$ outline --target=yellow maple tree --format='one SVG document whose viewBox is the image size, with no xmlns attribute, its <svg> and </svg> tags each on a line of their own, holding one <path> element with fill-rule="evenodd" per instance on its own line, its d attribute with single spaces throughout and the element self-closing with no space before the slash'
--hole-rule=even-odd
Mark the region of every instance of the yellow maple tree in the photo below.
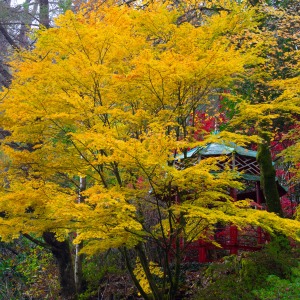
<svg viewBox="0 0 300 300">
<path fill-rule="evenodd" d="M 184 250 L 179 247 L 178 241 L 183 238 L 188 242 L 201 238 L 205 240 L 213 231 L 216 222 L 231 223 L 239 227 L 248 224 L 260 226 L 270 232 L 274 230 L 298 239 L 299 222 L 280 218 L 274 214 L 249 209 L 245 203 L 231 202 L 229 188 L 243 188 L 236 173 L 228 169 L 221 172 L 216 159 L 204 160 L 183 170 L 174 169 L 173 163 L 177 154 L 195 146 L 203 145 L 219 137 L 210 135 L 200 142 L 193 139 L 194 128 L 188 122 L 200 104 L 210 105 L 211 97 L 219 89 L 227 86 L 243 73 L 246 65 L 259 63 L 255 48 L 236 47 L 229 37 L 256 27 L 255 11 L 234 4 L 231 11 L 225 10 L 211 17 L 203 17 L 201 27 L 188 22 L 176 23 L 185 12 L 183 8 L 156 1 L 141 9 L 106 4 L 97 9 L 83 10 L 75 14 L 69 11 L 57 19 L 55 28 L 36 32 L 37 43 L 32 51 L 24 50 L 18 53 L 12 65 L 14 77 L 11 87 L 1 92 L 1 124 L 12 133 L 2 143 L 2 184 L 0 206 L 0 235 L 3 240 L 11 240 L 21 233 L 41 236 L 46 232 L 54 232 L 58 240 L 63 241 L 70 232 L 78 232 L 74 243 L 84 243 L 83 252 L 89 255 L 112 248 L 119 248 L 125 258 L 129 272 L 143 297 L 148 297 L 134 274 L 127 249 L 135 249 L 148 283 L 147 287 L 155 299 L 162 299 L 164 293 L 169 293 L 169 299 L 173 299 L 178 289 L 180 264 Z M 150 241 L 163 252 L 161 286 L 155 280 L 144 248 Z M 170 251 L 175 255 L 176 269 L 172 270 L 168 257 Z M 229 138 L 242 143 L 245 139 L 239 135 L 227 133 Z M 80 178 L 86 178 L 85 190 L 80 190 Z M 222 133 L 222 142 L 226 143 L 226 133 Z M 176 196 L 180 198 L 180 204 L 174 202 Z"/>
</svg>

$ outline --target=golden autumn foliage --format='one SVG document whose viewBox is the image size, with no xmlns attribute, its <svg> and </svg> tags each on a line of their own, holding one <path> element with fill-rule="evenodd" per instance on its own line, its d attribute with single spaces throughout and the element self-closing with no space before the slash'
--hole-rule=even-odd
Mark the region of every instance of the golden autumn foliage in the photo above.
<svg viewBox="0 0 300 300">
<path fill-rule="evenodd" d="M 1 125 L 12 133 L 2 143 L 1 177 L 3 181 L 0 202 L 0 235 L 3 240 L 12 239 L 22 233 L 41 235 L 44 231 L 53 231 L 62 239 L 75 230 L 78 234 L 74 243 L 84 242 L 83 251 L 89 254 L 123 246 L 130 248 L 142 242 L 152 240 L 163 249 L 169 245 L 169 237 L 176 234 L 190 241 L 201 237 L 205 240 L 217 222 L 236 224 L 239 228 L 248 223 L 271 231 L 277 231 L 297 239 L 300 222 L 280 218 L 274 214 L 249 209 L 245 202 L 232 202 L 228 188 L 243 189 L 236 173 L 230 169 L 220 172 L 215 159 L 205 160 L 184 170 L 179 170 L 173 167 L 174 156 L 184 150 L 217 139 L 225 144 L 228 140 L 243 141 L 238 134 L 222 133 L 222 137 L 207 137 L 201 142 L 193 140 L 193 127 L 188 121 L 199 105 L 208 105 L 218 89 L 225 88 L 245 72 L 245 66 L 261 63 L 256 47 L 237 47 L 232 41 L 239 34 L 251 29 L 256 30 L 255 11 L 234 5 L 232 12 L 223 11 L 210 18 L 203 16 L 203 26 L 195 26 L 187 22 L 176 24 L 185 11 L 160 2 L 154 2 L 142 10 L 123 6 L 107 5 L 92 11 L 84 10 L 76 14 L 69 11 L 55 21 L 57 27 L 37 32 L 37 43 L 32 51 L 24 50 L 18 53 L 13 64 L 14 78 L 11 87 L 1 93 Z M 87 179 L 87 189 L 80 192 L 83 202 L 79 203 L 79 177 Z M 174 195 L 180 195 L 180 206 L 174 202 Z M 249 109 L 249 115 L 258 113 Z"/>
<path fill-rule="evenodd" d="M 150 192 L 164 194 L 170 185 L 183 189 L 198 189 L 198 199 L 192 206 L 191 216 L 199 215 L 198 206 L 210 224 L 214 224 L 220 215 L 219 211 L 208 209 L 206 202 L 215 201 L 226 193 L 227 188 L 236 184 L 229 172 L 215 177 L 210 172 L 216 166 L 206 162 L 183 171 L 179 171 L 167 165 L 172 159 L 174 151 L 189 147 L 188 136 L 192 129 L 184 127 L 185 120 L 198 105 L 206 102 L 209 95 L 218 88 L 228 85 L 237 75 L 243 73 L 244 65 L 255 62 L 256 57 L 250 52 L 239 51 L 230 45 L 223 33 L 236 22 L 242 30 L 251 25 L 251 11 L 231 18 L 224 13 L 215 16 L 204 25 L 196 28 L 187 22 L 179 26 L 174 24 L 180 12 L 157 3 L 143 11 L 121 7 L 103 7 L 98 11 L 75 15 L 70 12 L 56 20 L 57 28 L 39 32 L 36 47 L 32 52 L 23 51 L 15 65 L 15 79 L 9 91 L 2 92 L 4 97 L 2 122 L 13 134 L 6 139 L 3 150 L 9 158 L 7 172 L 1 174 L 9 184 L 4 186 L 1 205 L 8 217 L 3 219 L 3 239 L 19 232 L 42 232 L 46 230 L 70 229 L 79 228 L 82 232 L 78 239 L 88 240 L 99 239 L 96 244 L 104 244 L 103 248 L 136 241 L 136 236 L 143 237 L 142 225 L 136 218 L 136 205 L 142 201 L 152 202 Z M 76 204 L 78 189 L 75 183 L 79 176 L 87 176 L 89 188 L 84 193 L 86 203 Z M 234 205 L 230 201 L 218 206 L 231 206 L 234 212 Z M 224 220 L 231 221 L 234 217 L 225 215 Z M 109 234 L 116 238 L 108 239 Z"/>
</svg>

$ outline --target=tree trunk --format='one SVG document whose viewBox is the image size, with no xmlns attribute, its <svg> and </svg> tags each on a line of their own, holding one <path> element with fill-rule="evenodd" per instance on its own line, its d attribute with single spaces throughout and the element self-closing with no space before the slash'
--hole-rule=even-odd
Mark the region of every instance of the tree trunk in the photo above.
<svg viewBox="0 0 300 300">
<path fill-rule="evenodd" d="M 52 253 L 56 259 L 59 267 L 60 282 L 61 288 L 61 295 L 64 300 L 73 300 L 77 299 L 76 288 L 75 284 L 74 271 L 69 243 L 66 240 L 62 242 L 58 241 L 55 237 L 55 234 L 51 232 L 46 232 L 42 235 L 45 241 L 50 247 Z"/>
<path fill-rule="evenodd" d="M 80 244 L 76 244 L 75 246 L 75 250 L 74 273 L 75 278 L 76 290 L 78 294 L 82 292 L 83 288 L 82 279 L 82 265 L 83 255 L 79 253 L 83 246 L 83 245 L 82 241 Z M 80 182 L 78 198 L 78 203 L 83 203 L 84 201 L 84 197 L 82 196 L 82 192 L 86 190 L 86 177 L 80 177 Z"/>
<path fill-rule="evenodd" d="M 272 159 L 270 149 L 270 140 L 266 134 L 262 134 L 263 142 L 258 145 L 258 149 L 257 158 L 260 168 L 261 184 L 266 201 L 267 207 L 269 212 L 273 212 L 279 215 L 279 216 L 283 216 L 281 207 L 280 198 L 277 187 L 276 180 L 276 172 L 272 162 Z"/>
<path fill-rule="evenodd" d="M 149 262 L 146 256 L 141 243 L 139 243 L 139 244 L 135 246 L 135 250 L 136 250 L 146 277 L 149 284 L 151 290 L 153 294 L 153 298 L 156 300 L 162 300 L 163 298 L 163 294 L 162 296 L 157 285 L 155 282 L 150 270 L 149 266 Z"/>
<path fill-rule="evenodd" d="M 41 0 L 39 1 L 40 5 L 40 27 L 42 27 L 49 28 L 50 26 L 49 7 L 49 1 L 47 0 Z"/>
<path fill-rule="evenodd" d="M 122 247 L 124 248 L 120 248 L 119 250 L 123 256 L 125 260 L 126 266 L 129 273 L 134 284 L 143 298 L 144 300 L 148 300 L 150 299 L 149 297 L 144 291 L 134 273 L 133 267 L 132 267 L 128 253 L 126 247 Z"/>
</svg>

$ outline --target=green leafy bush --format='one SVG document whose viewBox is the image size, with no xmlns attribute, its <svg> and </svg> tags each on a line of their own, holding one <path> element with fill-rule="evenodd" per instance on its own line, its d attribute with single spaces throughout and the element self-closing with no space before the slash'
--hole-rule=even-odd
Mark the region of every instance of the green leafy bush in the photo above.
<svg viewBox="0 0 300 300">
<path fill-rule="evenodd" d="M 194 299 L 217 300 L 215 299 L 230 300 L 250 300 L 257 299 L 259 293 L 266 293 L 264 289 L 265 286 L 273 287 L 275 277 L 284 285 L 288 283 L 292 284 L 291 289 L 291 294 L 296 287 L 297 281 L 292 282 L 290 281 L 295 274 L 295 269 L 298 264 L 298 253 L 291 248 L 288 241 L 284 236 L 277 237 L 261 251 L 250 253 L 243 253 L 239 256 L 233 256 L 225 257 L 222 263 L 212 263 L 206 270 L 202 278 L 201 286 Z M 300 299 L 298 295 L 298 298 L 285 298 L 288 299 Z M 261 298 L 264 299 L 278 299 L 276 298 Z"/>
<path fill-rule="evenodd" d="M 253 293 L 259 300 L 272 300 L 277 299 L 284 300 L 293 299 L 291 300 L 300 299 L 300 268 L 293 268 L 293 276 L 290 280 L 282 279 L 275 275 L 269 275 L 266 281 L 267 283 L 265 287 L 258 290 L 254 290 Z"/>
<path fill-rule="evenodd" d="M 57 267 L 51 253 L 43 248 L 32 243 L 26 239 L 21 238 L 9 243 L 0 243 L 0 299 L 20 300 L 23 299 L 59 299 L 59 287 Z"/>
</svg>

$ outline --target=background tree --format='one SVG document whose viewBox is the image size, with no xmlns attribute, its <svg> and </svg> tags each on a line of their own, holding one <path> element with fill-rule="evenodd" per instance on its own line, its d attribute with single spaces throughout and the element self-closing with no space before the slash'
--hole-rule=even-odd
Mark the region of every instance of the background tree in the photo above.
<svg viewBox="0 0 300 300">
<path fill-rule="evenodd" d="M 49 28 L 53 22 L 53 18 L 64 12 L 72 7 L 71 1 L 54 1 L 50 2 L 46 0 L 24 0 L 23 3 L 12 1 L 0 0 L 0 39 L 1 43 L 0 50 L 0 84 L 6 87 L 8 87 L 12 78 L 9 70 L 8 65 L 12 52 L 21 48 L 31 48 L 35 41 L 30 38 L 31 32 L 39 27 Z"/>
<path fill-rule="evenodd" d="M 7 1 L 0 1 L 0 36 L 2 40 L 1 44 L 0 65 L 0 86 L 9 87 L 13 76 L 10 71 L 8 65 L 13 58 L 14 52 L 18 52 L 25 48 L 29 50 L 34 46 L 35 40 L 31 34 L 38 28 L 45 29 L 53 25 L 53 18 L 71 8 L 71 1 L 55 1 L 50 3 L 43 0 L 26 0 L 23 4 Z M 60 242 L 55 239 L 53 233 L 43 233 L 47 244 L 42 245 L 47 248 L 50 247 L 54 255 L 61 264 L 60 268 L 61 274 L 61 280 L 65 281 L 62 285 L 62 294 L 67 298 L 66 294 L 69 293 L 73 294 L 75 290 L 74 281 L 74 276 L 71 249 L 67 242 Z M 1 129 L 1 139 L 10 134 L 10 128 L 6 130 Z M 28 235 L 26 236 L 40 245 L 42 243 L 34 238 Z"/>
<path fill-rule="evenodd" d="M 244 37 L 244 40 L 250 39 L 252 45 L 267 37 L 270 44 L 259 55 L 265 59 L 263 63 L 249 69 L 250 73 L 241 83 L 232 88 L 242 95 L 242 101 L 239 106 L 237 115 L 231 125 L 238 125 L 239 129 L 245 123 L 244 130 L 248 131 L 248 127 L 253 128 L 250 134 L 257 133 L 261 137 L 261 141 L 258 145 L 258 161 L 262 170 L 261 183 L 269 210 L 282 215 L 279 195 L 276 186 L 276 173 L 272 164 L 272 160 L 274 152 L 272 149 L 275 140 L 281 139 L 283 133 L 295 126 L 299 112 L 297 108 L 298 101 L 297 97 L 282 97 L 282 93 L 283 89 L 276 88 L 273 82 L 277 80 L 289 79 L 294 80 L 299 76 L 299 71 L 297 66 L 299 37 L 298 14 L 299 1 L 290 1 L 282 3 L 272 3 L 261 7 L 260 10 L 262 17 L 261 29 L 264 34 L 257 38 L 257 35 Z"/>
</svg>

